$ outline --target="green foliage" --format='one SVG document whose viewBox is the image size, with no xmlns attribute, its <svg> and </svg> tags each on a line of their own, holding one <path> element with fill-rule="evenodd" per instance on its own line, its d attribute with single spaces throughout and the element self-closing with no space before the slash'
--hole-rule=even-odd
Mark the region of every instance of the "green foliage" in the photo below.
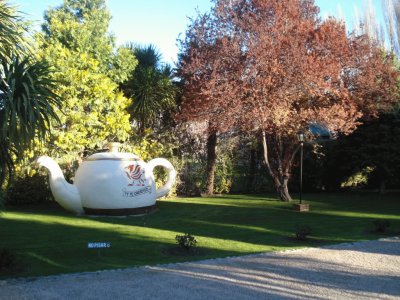
<svg viewBox="0 0 400 300">
<path fill-rule="evenodd" d="M 179 173 L 179 182 L 177 182 L 177 195 L 195 196 L 199 196 L 204 189 L 205 185 L 205 160 L 200 159 L 186 158 L 182 160 L 181 166 L 182 165 L 181 169 Z"/>
<path fill-rule="evenodd" d="M 113 54 L 111 65 L 112 67 L 109 69 L 107 74 L 117 83 L 120 83 L 126 81 L 137 65 L 137 60 L 130 50 L 120 46 L 117 50 L 116 54 Z"/>
<path fill-rule="evenodd" d="M 41 43 L 42 54 L 57 70 L 54 77 L 61 82 L 57 91 L 63 99 L 62 115 L 58 115 L 62 124 L 54 128 L 52 136 L 44 147 L 39 150 L 55 158 L 60 162 L 68 177 L 72 176 L 81 157 L 92 154 L 104 148 L 106 143 L 110 141 L 116 141 L 125 143 L 121 151 L 135 153 L 146 161 L 159 156 L 170 157 L 169 149 L 154 136 L 152 129 L 140 128 L 140 138 L 135 137 L 130 121 L 130 116 L 126 111 L 132 104 L 132 99 L 127 99 L 118 91 L 120 82 L 126 82 L 133 74 L 138 61 L 135 57 L 135 49 L 128 47 L 121 47 L 115 51 L 114 39 L 108 32 L 109 21 L 111 17 L 104 0 L 87 0 L 81 1 L 67 0 L 60 6 L 46 11 L 43 41 Z M 170 79 L 166 83 L 165 76 L 161 78 L 161 72 L 159 68 L 159 58 L 156 54 L 157 63 L 150 68 L 151 78 L 156 78 L 155 82 L 144 82 L 151 85 L 150 89 L 159 93 L 163 93 L 162 87 L 166 84 L 170 84 Z M 157 122 L 161 119 L 158 110 L 157 115 L 148 115 L 149 120 Z M 162 181 L 162 171 L 155 170 L 157 183 Z"/>
<path fill-rule="evenodd" d="M 216 164 L 215 177 L 214 188 L 214 192 L 218 194 L 225 193 L 230 193 L 233 181 L 233 176 L 234 162 L 235 164 L 234 158 L 231 153 L 227 152 L 219 151 L 220 152 L 217 157 Z"/>
<path fill-rule="evenodd" d="M 381 114 L 378 119 L 370 120 L 359 126 L 355 132 L 347 136 L 340 135 L 336 140 L 327 141 L 320 144 L 318 151 L 314 151 L 311 145 L 306 144 L 304 148 L 303 187 L 303 191 L 315 191 L 320 190 L 333 191 L 352 188 L 363 189 L 381 189 L 385 187 L 388 189 L 398 189 L 400 185 L 400 179 L 397 175 L 400 171 L 400 157 L 398 154 L 400 150 L 400 118 L 399 111 L 395 109 L 389 113 Z M 291 189 L 298 189 L 299 185 L 299 163 L 292 173 Z M 298 160 L 297 156 L 294 161 Z"/>
<path fill-rule="evenodd" d="M 179 246 L 188 251 L 193 247 L 195 247 L 197 243 L 197 241 L 195 237 L 188 233 L 187 233 L 183 235 L 176 235 L 175 239 L 177 242 Z"/>
<path fill-rule="evenodd" d="M 2 45 L 0 52 L 0 188 L 5 181 L 8 174 L 9 180 L 14 172 L 16 158 L 21 158 L 23 152 L 32 146 L 32 142 L 36 136 L 40 141 L 46 137 L 50 127 L 51 119 L 57 121 L 55 108 L 60 106 L 60 99 L 54 91 L 56 82 L 51 78 L 51 71 L 49 65 L 42 61 L 38 61 L 28 50 L 28 45 L 24 40 L 22 22 L 14 13 L 13 9 L 1 0 L 0 5 L 0 38 Z"/>
<path fill-rule="evenodd" d="M 118 83 L 126 78 L 136 65 L 136 60 L 132 53 L 121 48 L 114 54 L 114 39 L 107 33 L 110 16 L 103 0 L 87 0 L 83 1 L 67 0 L 61 6 L 47 11 L 43 28 L 45 33 L 43 42 L 38 38 L 40 44 L 42 57 L 46 58 L 56 71 L 52 77 L 60 82 L 56 91 L 63 100 L 62 105 L 62 113 L 58 114 L 61 122 L 59 126 L 55 126 L 46 148 L 40 150 L 55 158 L 61 158 L 60 162 L 69 164 L 68 168 L 72 168 L 71 162 L 78 160 L 82 157 L 104 148 L 105 144 L 110 141 L 126 142 L 131 132 L 131 126 L 129 122 L 129 115 L 126 111 L 129 102 L 118 89 Z"/>
<path fill-rule="evenodd" d="M 247 141 L 237 137 L 223 137 L 219 139 L 219 144 L 217 150 L 217 154 L 214 187 L 215 193 L 260 193 L 274 191 L 273 186 L 270 178 L 263 168 L 262 154 L 257 148 L 254 152 L 254 160 L 252 166 L 250 156 L 251 150 Z M 190 153 L 197 152 L 192 155 L 185 156 L 175 163 L 179 166 L 179 179 L 177 183 L 177 194 L 180 195 L 194 196 L 199 195 L 204 191 L 205 187 L 206 158 L 203 149 L 185 150 Z"/>
<path fill-rule="evenodd" d="M 205 153 L 206 151 L 206 142 L 200 137 L 195 135 L 191 136 L 190 133 L 187 137 L 183 135 L 182 140 L 185 140 L 184 144 L 179 150 L 183 153 L 178 162 L 179 168 L 179 173 L 177 184 L 177 195 L 198 196 L 204 192 L 206 187 L 206 174 L 207 158 Z M 217 149 L 217 154 L 215 175 L 214 182 L 214 192 L 219 193 L 230 192 L 232 176 L 232 167 L 233 163 L 232 159 L 232 153 L 229 145 L 226 145 L 227 139 L 222 139 Z"/>
<path fill-rule="evenodd" d="M 61 6 L 50 9 L 45 13 L 45 22 L 42 26 L 46 40 L 53 44 L 57 42 L 73 52 L 82 53 L 86 53 L 99 63 L 100 72 L 111 78 L 114 82 L 118 83 L 124 81 L 133 70 L 137 63 L 133 55 L 128 51 L 121 49 L 114 53 L 114 37 L 108 33 L 108 29 L 111 16 L 107 8 L 104 0 L 86 0 L 82 1 L 72 0 L 65 0 Z"/>
<path fill-rule="evenodd" d="M 63 113 L 59 115 L 62 124 L 54 128 L 50 144 L 55 146 L 55 154 L 66 156 L 72 159 L 82 156 L 84 151 L 90 149 L 101 149 L 107 141 L 126 141 L 130 131 L 129 116 L 126 112 L 128 101 L 117 89 L 117 85 L 105 75 L 101 73 L 98 67 L 98 62 L 85 53 L 75 53 L 58 44 L 46 48 L 44 53 L 60 71 L 55 73 L 55 79 L 62 81 L 57 90 L 63 101 L 62 109 Z"/>
<path fill-rule="evenodd" d="M 21 25 L 20 19 L 16 13 L 16 8 L 10 5 L 4 0 L 0 0 L 0 39 L 1 43 L 0 52 L 0 62 L 9 62 L 13 54 L 19 53 L 22 49 L 25 45 L 23 34 L 23 29 Z"/>
<path fill-rule="evenodd" d="M 24 59 L 14 58 L 10 64 L 3 62 L 0 68 L 1 79 L 0 86 L 0 101 L 1 105 L 0 116 L 0 125 L 2 129 L 1 138 L 10 140 L 18 151 L 24 149 L 37 135 L 41 140 L 46 136 L 51 118 L 58 120 L 56 113 L 52 108 L 59 106 L 61 102 L 59 96 L 53 92 L 56 86 L 56 81 L 50 79 L 52 73 L 48 64 L 44 62 L 33 62 L 28 59 Z"/>
<path fill-rule="evenodd" d="M 356 173 L 351 175 L 348 179 L 341 183 L 341 187 L 343 188 L 350 187 L 359 187 L 364 186 L 368 183 L 368 179 L 369 175 L 373 172 L 374 168 L 370 167 L 366 167 L 366 168 Z"/>
<path fill-rule="evenodd" d="M 399 186 L 400 182 L 397 175 L 400 171 L 400 158 L 398 154 L 400 150 L 400 115 L 398 109 L 391 112 L 380 115 L 379 119 L 368 121 L 359 127 L 352 135 L 340 137 L 331 150 L 328 163 L 329 163 L 326 173 L 335 174 L 342 183 L 348 181 L 348 178 L 360 179 L 364 177 L 363 183 L 365 187 L 374 188 L 380 187 L 383 183 L 390 187 L 395 188 Z M 363 176 L 356 176 L 358 174 Z"/>
<path fill-rule="evenodd" d="M 36 173 L 31 176 L 27 175 L 18 177 L 13 180 L 10 186 L 7 191 L 6 205 L 14 205 L 27 204 L 40 203 L 52 201 L 52 197 L 47 181 L 47 175 L 39 173 Z"/>
<path fill-rule="evenodd" d="M 143 47 L 130 45 L 125 48 L 132 52 L 138 60 L 138 65 L 130 75 L 128 80 L 124 82 L 121 86 L 125 94 L 133 101 L 129 107 L 129 111 L 132 119 L 137 123 L 139 129 L 139 133 L 142 137 L 146 129 L 151 128 L 154 132 L 161 127 L 163 119 L 168 112 L 174 109 L 176 105 L 175 100 L 177 93 L 177 89 L 172 80 L 172 69 L 167 65 L 165 66 L 161 65 L 161 55 L 153 45 Z"/>
<path fill-rule="evenodd" d="M 132 137 L 123 144 L 120 149 L 123 152 L 133 153 L 137 155 L 146 162 L 154 158 L 159 157 L 165 157 L 170 158 L 172 155 L 167 147 L 166 147 L 155 138 L 149 130 L 146 130 L 144 138 Z"/>
<path fill-rule="evenodd" d="M 352 166 L 356 171 L 361 170 L 367 167 L 372 167 L 371 176 L 374 174 L 378 177 L 378 186 L 380 181 L 390 181 L 390 177 L 396 176 L 400 170 L 400 158 L 398 154 L 400 150 L 400 114 L 398 109 L 390 113 L 382 114 L 379 119 L 366 122 L 350 137 L 342 139 L 340 146 L 340 152 L 348 151 L 347 157 L 350 168 Z"/>
</svg>

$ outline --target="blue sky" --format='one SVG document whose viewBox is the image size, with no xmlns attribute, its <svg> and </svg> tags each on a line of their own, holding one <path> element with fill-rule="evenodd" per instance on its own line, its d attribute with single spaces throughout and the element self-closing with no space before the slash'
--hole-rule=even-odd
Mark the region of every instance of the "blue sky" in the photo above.
<svg viewBox="0 0 400 300">
<path fill-rule="evenodd" d="M 207 11 L 211 6 L 210 0 L 107 0 L 107 5 L 110 10 L 113 17 L 110 26 L 110 31 L 114 33 L 116 37 L 118 46 L 127 42 L 133 42 L 143 44 L 155 44 L 160 50 L 163 55 L 163 59 L 168 62 L 172 62 L 176 60 L 177 49 L 176 42 L 177 37 L 185 32 L 188 21 L 188 17 L 192 17 L 196 15 L 196 9 L 202 12 Z M 342 11 L 348 23 L 352 23 L 352 17 L 354 14 L 354 8 L 358 6 L 360 13 L 367 0 L 316 0 L 315 2 L 321 9 L 321 16 L 334 15 L 338 15 L 338 11 Z M 60 0 L 8 0 L 7 2 L 18 6 L 18 9 L 26 14 L 26 18 L 37 21 L 37 27 L 42 23 L 44 11 L 50 7 L 59 6 L 64 1 Z M 376 8 L 376 12 L 378 16 L 381 14 L 380 5 L 381 0 L 371 0 Z"/>
</svg>

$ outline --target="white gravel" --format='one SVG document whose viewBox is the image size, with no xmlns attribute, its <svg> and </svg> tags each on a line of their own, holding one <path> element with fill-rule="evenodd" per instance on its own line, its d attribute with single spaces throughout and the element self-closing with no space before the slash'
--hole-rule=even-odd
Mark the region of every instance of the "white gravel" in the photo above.
<svg viewBox="0 0 400 300">
<path fill-rule="evenodd" d="M 140 267 L 121 270 L 116 270 L 23 279 L 0 281 L 0 299 L 162 299 L 307 299 L 400 299 L 400 237 L 392 237 L 373 241 L 350 243 L 322 247 L 252 255 L 230 258 L 207 260 L 196 262 Z"/>
</svg>

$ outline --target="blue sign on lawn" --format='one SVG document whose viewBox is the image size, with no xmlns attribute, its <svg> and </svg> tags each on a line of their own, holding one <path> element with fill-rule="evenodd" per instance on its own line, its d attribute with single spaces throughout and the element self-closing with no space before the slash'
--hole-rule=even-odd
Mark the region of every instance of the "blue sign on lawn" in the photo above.
<svg viewBox="0 0 400 300">
<path fill-rule="evenodd" d="M 110 248 L 111 244 L 112 243 L 106 242 L 89 242 L 88 244 L 88 248 L 91 249 L 106 248 Z"/>
</svg>

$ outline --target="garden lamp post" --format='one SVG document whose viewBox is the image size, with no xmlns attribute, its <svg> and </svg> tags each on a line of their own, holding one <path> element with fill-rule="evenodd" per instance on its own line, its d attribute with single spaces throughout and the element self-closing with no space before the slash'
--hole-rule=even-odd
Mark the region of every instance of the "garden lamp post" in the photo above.
<svg viewBox="0 0 400 300">
<path fill-rule="evenodd" d="M 302 193 L 303 175 L 303 151 L 304 137 L 304 133 L 302 132 L 298 132 L 298 139 L 300 143 L 300 205 L 302 202 Z"/>
</svg>

